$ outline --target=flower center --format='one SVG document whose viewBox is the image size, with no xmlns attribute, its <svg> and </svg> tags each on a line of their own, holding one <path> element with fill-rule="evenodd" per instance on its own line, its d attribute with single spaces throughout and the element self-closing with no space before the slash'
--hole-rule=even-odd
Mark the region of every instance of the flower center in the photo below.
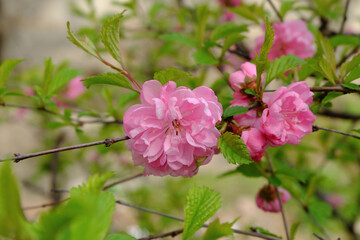
<svg viewBox="0 0 360 240">
<path fill-rule="evenodd" d="M 172 126 L 173 126 L 176 132 L 176 135 L 178 135 L 178 133 L 180 130 L 180 122 L 176 119 L 175 118 L 172 122 Z"/>
</svg>

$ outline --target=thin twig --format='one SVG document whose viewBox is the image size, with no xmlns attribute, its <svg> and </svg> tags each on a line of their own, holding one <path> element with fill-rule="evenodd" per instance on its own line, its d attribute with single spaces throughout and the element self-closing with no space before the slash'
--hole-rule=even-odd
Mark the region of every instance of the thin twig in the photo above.
<svg viewBox="0 0 360 240">
<path fill-rule="evenodd" d="M 342 21 L 340 29 L 339 34 L 342 34 L 344 30 L 344 28 L 347 18 L 347 13 L 350 1 L 351 0 L 346 0 L 345 8 Z"/>
<path fill-rule="evenodd" d="M 312 131 L 315 132 L 321 130 L 323 130 L 332 132 L 340 134 L 347 136 L 354 137 L 352 138 L 360 139 L 360 137 L 355 135 L 344 132 L 337 130 L 327 128 L 323 127 L 320 127 L 316 125 L 313 125 L 312 128 L 313 128 Z"/>
<path fill-rule="evenodd" d="M 23 207 L 22 209 L 23 211 L 28 210 L 30 210 L 42 208 L 53 206 L 55 206 L 66 201 L 70 199 L 71 198 L 68 198 L 64 199 L 60 201 L 48 203 L 40 205 L 31 206 L 27 207 Z"/>
<path fill-rule="evenodd" d="M 360 89 L 356 90 L 345 88 L 344 88 L 340 86 L 330 86 L 328 87 L 312 87 L 311 86 L 310 91 L 315 92 L 336 92 L 353 93 L 360 93 Z M 266 90 L 263 92 L 273 92 L 277 90 L 275 90 Z"/>
<path fill-rule="evenodd" d="M 142 177 L 143 175 L 143 173 L 138 173 L 140 174 L 137 174 L 133 176 L 123 179 L 116 181 L 110 184 L 104 186 L 103 190 L 105 190 L 119 184 L 135 179 L 139 177 Z"/>
<path fill-rule="evenodd" d="M 150 236 L 142 238 L 138 238 L 137 240 L 148 240 L 162 238 L 170 236 L 170 237 L 174 237 L 182 233 L 184 229 L 180 229 L 176 230 L 169 232 L 161 234 L 155 235 Z"/>
<path fill-rule="evenodd" d="M 283 22 L 283 19 L 279 12 L 276 8 L 272 1 L 273 0 L 267 0 L 278 17 L 281 22 Z"/>
<path fill-rule="evenodd" d="M 165 217 L 179 221 L 184 221 L 184 219 L 163 213 L 159 212 L 149 209 L 137 206 L 132 204 L 126 203 L 120 200 L 117 200 L 116 203 L 122 205 L 132 208 L 142 211 L 148 212 L 153 214 Z M 232 228 L 232 230 L 236 233 L 251 236 L 265 239 L 270 240 L 281 240 L 278 238 L 266 235 L 260 233 L 256 233 L 252 232 L 244 231 Z M 207 224 L 205 224 L 201 227 L 206 227 L 210 226 Z"/>
<path fill-rule="evenodd" d="M 318 235 L 319 234 L 314 233 L 312 234 L 320 240 L 325 240 L 325 239 Z"/>
<path fill-rule="evenodd" d="M 44 155 L 51 154 L 58 152 L 67 151 L 75 149 L 84 148 L 99 145 L 105 144 L 106 148 L 117 142 L 123 141 L 128 139 L 130 138 L 126 136 L 124 137 L 119 137 L 115 138 L 107 139 L 100 141 L 76 145 L 65 147 L 52 149 L 35 153 L 27 154 L 22 155 L 17 153 L 12 157 L 0 159 L 0 162 L 9 161 L 19 162 L 25 159 L 31 158 Z"/>
<path fill-rule="evenodd" d="M 346 119 L 356 121 L 360 120 L 360 115 L 356 115 L 348 113 L 334 112 L 326 109 L 324 110 L 319 112 L 316 114 L 329 117 L 334 118 Z"/>
<path fill-rule="evenodd" d="M 277 197 L 279 204 L 282 217 L 283 222 L 286 235 L 287 240 L 290 240 L 290 237 L 287 223 L 285 214 L 282 203 L 280 194 L 277 187 L 275 187 Z M 272 177 L 273 175 L 274 177 L 274 170 L 271 158 L 267 150 L 265 153 L 268 161 Z"/>
</svg>

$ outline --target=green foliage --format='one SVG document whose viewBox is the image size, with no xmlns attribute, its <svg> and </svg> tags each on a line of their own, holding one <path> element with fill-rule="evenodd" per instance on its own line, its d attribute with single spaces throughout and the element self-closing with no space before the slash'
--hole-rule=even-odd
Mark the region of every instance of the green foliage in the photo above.
<svg viewBox="0 0 360 240">
<path fill-rule="evenodd" d="M 360 66 L 355 67 L 349 74 L 348 74 L 344 80 L 345 83 L 350 83 L 350 82 L 359 78 L 360 78 Z"/>
<path fill-rule="evenodd" d="M 51 96 L 56 93 L 59 89 L 63 87 L 71 80 L 77 76 L 79 76 L 83 72 L 76 69 L 63 68 L 56 72 L 55 74 L 50 80 L 48 84 L 48 88 L 47 93 L 48 96 Z"/>
<path fill-rule="evenodd" d="M 341 86 L 352 90 L 359 90 L 359 85 L 351 83 L 344 83 L 346 84 L 341 84 Z"/>
<path fill-rule="evenodd" d="M 218 60 L 213 57 L 212 55 L 205 51 L 201 50 L 193 53 L 193 56 L 196 62 L 197 63 L 201 65 L 213 65 L 218 63 Z"/>
<path fill-rule="evenodd" d="M 332 212 L 332 207 L 327 203 L 313 199 L 309 204 L 308 207 L 310 213 L 315 219 L 321 223 L 328 219 L 331 216 Z"/>
<path fill-rule="evenodd" d="M 354 71 L 359 67 L 360 63 L 360 54 L 354 56 L 350 61 L 346 62 L 341 65 L 340 70 L 341 76 L 344 76 L 348 74 L 349 72 Z M 349 82 L 348 80 L 347 82 Z"/>
<path fill-rule="evenodd" d="M 11 162 L 2 163 L 0 171 L 0 235 L 0 239 L 8 239 L 29 240 L 36 239 L 35 230 L 33 226 L 29 223 L 27 221 L 22 211 L 18 187 L 16 178 L 11 169 Z"/>
<path fill-rule="evenodd" d="M 24 60 L 18 59 L 9 59 L 3 61 L 0 66 L 0 87 L 5 87 L 5 84 L 10 74 L 13 70 L 19 63 L 23 61 Z"/>
<path fill-rule="evenodd" d="M 229 236 L 233 236 L 233 231 L 231 228 L 234 223 L 230 223 L 226 222 L 221 224 L 218 218 L 212 222 L 210 223 L 208 228 L 207 228 L 206 232 L 203 237 L 202 240 L 214 240 L 218 239 L 222 237 Z"/>
<path fill-rule="evenodd" d="M 212 33 L 210 38 L 212 42 L 213 41 L 216 41 L 220 39 L 225 38 L 235 33 L 239 33 L 242 32 L 247 31 L 247 26 L 245 25 L 238 25 L 234 23 L 230 22 L 228 22 L 217 26 Z"/>
<path fill-rule="evenodd" d="M 290 231 L 290 240 L 295 240 L 295 236 L 298 230 L 300 223 L 301 222 L 296 222 L 298 223 L 295 223 L 291 226 Z"/>
<path fill-rule="evenodd" d="M 337 35 L 335 36 L 334 36 L 329 39 L 330 43 L 333 47 L 336 47 L 340 45 L 350 45 L 355 47 L 360 45 L 360 37 L 356 36 L 346 35 Z"/>
<path fill-rule="evenodd" d="M 257 24 L 260 24 L 259 19 L 264 19 L 265 14 L 263 9 L 262 6 L 260 6 L 256 4 L 248 5 L 244 3 L 242 3 L 241 6 L 233 8 L 229 8 L 229 10 L 244 18 Z"/>
<path fill-rule="evenodd" d="M 186 46 L 195 47 L 195 48 L 199 47 L 198 42 L 197 44 L 196 40 L 189 36 L 182 33 L 178 33 L 174 32 L 175 33 L 167 33 L 160 36 L 160 39 L 170 42 L 175 42 Z"/>
<path fill-rule="evenodd" d="M 300 171 L 297 170 L 293 168 L 287 167 L 283 167 L 276 170 L 275 175 L 284 175 L 295 178 L 296 179 L 304 183 L 306 182 L 306 178 L 305 174 Z"/>
<path fill-rule="evenodd" d="M 102 240 L 106 235 L 111 223 L 111 216 L 115 206 L 115 200 L 112 194 L 102 191 L 102 187 L 111 174 L 106 174 L 100 176 L 96 175 L 92 177 L 84 185 L 70 189 L 70 198 L 66 203 L 47 213 L 41 214 L 38 227 L 40 237 L 39 240 L 52 239 L 57 240 L 68 239 L 70 240 L 75 239 Z"/>
<path fill-rule="evenodd" d="M 286 0 L 281 3 L 281 6 L 279 12 L 282 17 L 284 17 L 288 11 L 290 11 L 293 7 L 293 5 L 297 2 L 293 0 Z"/>
<path fill-rule="evenodd" d="M 264 42 L 260 50 L 259 56 L 255 56 L 256 69 L 257 75 L 257 90 L 258 94 L 261 88 L 261 75 L 263 72 L 268 61 L 268 55 L 271 49 L 274 39 L 274 32 L 273 28 L 270 24 L 269 20 L 267 18 L 266 21 L 266 25 Z"/>
<path fill-rule="evenodd" d="M 210 13 L 207 5 L 201 5 L 196 8 L 196 19 L 195 34 L 197 42 L 201 47 L 204 39 L 204 38 L 207 22 Z"/>
<path fill-rule="evenodd" d="M 252 162 L 253 162 L 250 156 L 249 151 L 243 140 L 240 139 L 240 136 L 234 134 L 230 132 L 225 132 L 218 140 L 218 148 L 219 146 L 221 152 L 228 161 L 229 163 L 242 165 L 240 164 L 248 164 Z"/>
<path fill-rule="evenodd" d="M 256 229 L 259 233 L 270 236 L 275 237 L 281 239 L 282 239 L 282 237 L 270 232 L 270 231 L 260 227 L 253 227 L 253 229 Z"/>
<path fill-rule="evenodd" d="M 103 24 L 101 32 L 101 38 L 103 43 L 105 47 L 114 59 L 118 62 L 122 64 L 122 59 L 121 59 L 119 46 L 120 44 L 120 34 L 121 20 L 123 17 L 123 13 L 120 13 L 110 18 Z"/>
<path fill-rule="evenodd" d="M 244 114 L 248 112 L 248 108 L 241 106 L 233 106 L 228 108 L 224 111 L 223 116 L 224 119 L 230 117 L 242 114 Z"/>
<path fill-rule="evenodd" d="M 334 85 L 336 85 L 337 79 L 335 75 L 336 70 L 336 66 L 335 55 L 334 50 L 330 43 L 330 41 L 319 33 L 317 33 L 316 36 L 316 42 L 318 47 L 318 51 L 317 64 L 314 64 L 315 70 L 319 72 L 323 75 Z"/>
<path fill-rule="evenodd" d="M 170 81 L 179 82 L 189 79 L 191 75 L 189 74 L 191 73 L 184 72 L 173 67 L 170 67 L 155 73 L 153 79 L 158 80 L 163 85 Z"/>
<path fill-rule="evenodd" d="M 305 61 L 295 55 L 287 55 L 285 56 L 281 56 L 280 58 L 276 58 L 271 64 L 270 66 L 267 74 L 265 88 L 272 80 L 288 71 L 305 63 Z"/>
<path fill-rule="evenodd" d="M 183 239 L 189 239 L 197 230 L 201 228 L 206 221 L 215 214 L 217 210 L 221 208 L 222 203 L 220 195 L 214 191 L 206 187 L 198 187 L 194 185 L 189 191 L 186 198 L 185 213 L 184 226 Z"/>
<path fill-rule="evenodd" d="M 111 85 L 125 88 L 135 91 L 129 82 L 127 78 L 123 75 L 119 73 L 115 73 L 110 72 L 102 74 L 95 76 L 86 78 L 81 81 L 84 81 L 84 85 L 87 87 L 89 87 L 93 85 L 100 84 Z"/>
<path fill-rule="evenodd" d="M 112 234 L 108 236 L 107 236 L 105 240 L 135 240 L 135 238 L 129 235 L 125 234 Z"/>
</svg>

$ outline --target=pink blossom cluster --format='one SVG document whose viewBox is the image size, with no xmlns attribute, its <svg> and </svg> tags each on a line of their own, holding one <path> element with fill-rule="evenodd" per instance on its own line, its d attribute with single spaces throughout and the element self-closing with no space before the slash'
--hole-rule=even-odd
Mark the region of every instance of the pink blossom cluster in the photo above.
<svg viewBox="0 0 360 240">
<path fill-rule="evenodd" d="M 249 149 L 250 155 L 254 161 L 259 161 L 268 146 L 280 146 L 288 143 L 296 145 L 300 142 L 302 137 L 312 132 L 312 124 L 315 120 L 315 115 L 310 111 L 309 106 L 312 102 L 312 98 L 313 94 L 310 90 L 309 86 L 304 82 L 296 82 L 286 87 L 282 87 L 271 93 L 264 93 L 261 106 L 250 110 L 244 114 L 234 116 L 236 124 L 232 126 L 235 133 L 241 135 L 241 138 Z M 241 65 L 240 70 L 231 74 L 229 80 L 231 86 L 235 92 L 233 93 L 234 100 L 231 101 L 231 106 L 248 106 L 258 101 L 254 96 L 246 94 L 243 90 L 256 88 L 256 66 L 248 62 Z"/>
<path fill-rule="evenodd" d="M 308 30 L 305 22 L 301 20 L 295 20 L 297 21 L 279 22 L 272 24 L 274 31 L 274 40 L 273 45 L 269 53 L 268 58 L 272 61 L 276 58 L 286 55 L 292 54 L 304 59 L 311 57 L 313 57 L 315 53 L 315 49 L 313 44 L 314 40 L 313 34 Z M 261 36 L 255 39 L 255 47 L 250 54 L 253 59 L 255 58 L 255 53 L 259 54 L 261 46 L 263 45 L 264 37 L 265 36 Z M 264 28 L 265 31 L 265 25 Z"/>
<path fill-rule="evenodd" d="M 132 151 L 132 155 L 135 165 L 139 165 L 144 166 L 144 175 L 153 175 L 162 176 L 166 175 L 190 177 L 197 173 L 199 165 L 208 164 L 217 148 L 217 140 L 221 135 L 215 126 L 217 122 L 221 120 L 222 112 L 222 107 L 213 91 L 209 88 L 204 86 L 199 87 L 193 90 L 185 87 L 176 87 L 176 83 L 171 81 L 162 86 L 161 83 L 155 80 L 151 80 L 144 83 L 140 95 L 141 104 L 134 105 L 126 111 L 123 120 L 123 124 L 125 133 L 130 139 L 126 141 L 127 148 Z"/>
<path fill-rule="evenodd" d="M 270 212 L 280 212 L 281 210 L 279 199 L 277 198 L 276 189 L 273 185 L 265 185 L 264 187 L 260 189 L 256 196 L 256 203 L 259 208 L 265 211 Z M 291 196 L 285 189 L 281 188 L 277 188 L 278 192 L 279 192 L 280 198 L 282 204 L 287 202 L 291 197 Z"/>
</svg>

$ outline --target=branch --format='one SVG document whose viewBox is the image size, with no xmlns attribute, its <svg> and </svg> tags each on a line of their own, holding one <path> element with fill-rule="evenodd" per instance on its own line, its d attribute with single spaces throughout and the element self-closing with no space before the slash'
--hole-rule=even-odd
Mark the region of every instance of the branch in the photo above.
<svg viewBox="0 0 360 240">
<path fill-rule="evenodd" d="M 354 137 L 352 138 L 360 139 L 360 137 L 352 134 L 347 133 L 337 130 L 327 128 L 323 127 L 318 127 L 320 126 L 313 125 L 312 128 L 313 128 L 312 131 L 315 132 L 321 130 L 329 131 L 332 132 L 340 134 L 347 136 Z"/>
<path fill-rule="evenodd" d="M 283 19 L 279 12 L 276 8 L 272 1 L 273 0 L 267 0 L 278 17 L 281 22 L 283 22 Z"/>
<path fill-rule="evenodd" d="M 29 210 L 43 208 L 53 206 L 55 206 L 70 199 L 71 198 L 68 198 L 64 199 L 60 201 L 48 203 L 40 205 L 25 207 L 22 208 L 22 210 Z"/>
<path fill-rule="evenodd" d="M 339 118 L 344 119 L 353 120 L 355 121 L 360 120 L 360 115 L 355 115 L 348 113 L 334 112 L 326 109 L 317 113 L 318 114 L 324 116 L 335 118 Z"/>
<path fill-rule="evenodd" d="M 105 139 L 105 140 L 88 143 L 76 145 L 65 147 L 52 149 L 40 152 L 22 155 L 18 153 L 15 153 L 13 157 L 6 158 L 0 159 L 0 162 L 9 161 L 11 160 L 17 163 L 25 159 L 31 158 L 44 155 L 51 154 L 59 152 L 72 150 L 75 149 L 84 148 L 99 145 L 105 144 L 106 148 L 117 142 L 123 141 L 128 139 L 130 138 L 126 136 L 124 137 L 120 137 L 109 139 Z"/>
<path fill-rule="evenodd" d="M 345 88 L 344 88 L 340 86 L 330 86 L 326 87 L 310 87 L 310 91 L 315 92 L 336 92 L 353 93 L 360 93 L 360 89 L 356 90 Z M 265 92 L 273 92 L 277 90 L 275 90 L 265 90 Z"/>
<path fill-rule="evenodd" d="M 340 29 L 339 34 L 342 34 L 344 30 L 344 28 L 347 18 L 347 13 L 350 1 L 351 0 L 347 0 L 345 6 L 345 8 L 342 21 Z"/>
<path fill-rule="evenodd" d="M 138 173 L 140 174 L 137 174 L 133 176 L 123 179 L 116 181 L 110 184 L 104 186 L 103 189 L 104 190 L 105 190 L 119 184 L 135 179 L 139 177 L 142 177 L 143 175 L 143 173 Z"/>
<path fill-rule="evenodd" d="M 283 222 L 286 235 L 287 240 L 290 240 L 290 237 L 288 228 L 285 214 L 282 203 L 280 194 L 277 187 L 275 187 L 277 197 L 279 204 L 282 217 Z M 274 178 L 274 175 L 275 177 L 274 170 L 271 158 L 267 150 L 265 153 L 268 161 L 271 173 L 271 174 Z"/>
<path fill-rule="evenodd" d="M 183 229 L 178 229 L 180 230 L 177 230 L 161 234 L 155 235 L 154 235 L 147 237 L 136 239 L 139 240 L 149 240 L 153 239 L 162 238 L 169 236 L 174 237 L 182 233 L 183 231 Z"/>
</svg>

